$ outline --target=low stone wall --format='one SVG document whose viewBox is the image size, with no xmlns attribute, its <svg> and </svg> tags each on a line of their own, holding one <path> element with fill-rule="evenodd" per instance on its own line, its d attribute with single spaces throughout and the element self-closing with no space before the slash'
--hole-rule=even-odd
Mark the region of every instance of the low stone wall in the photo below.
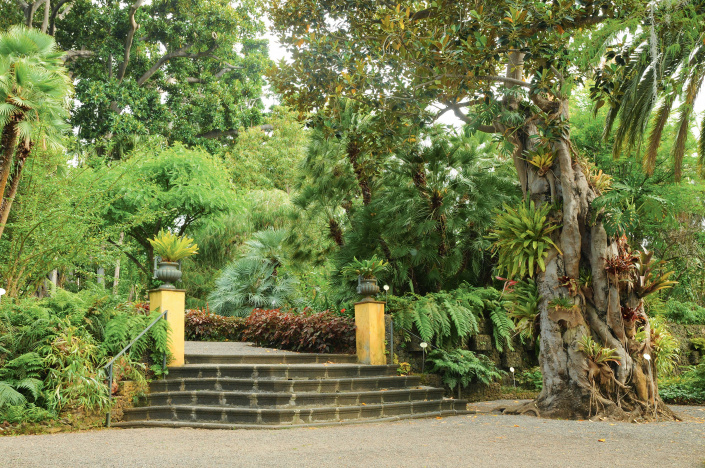
<svg viewBox="0 0 705 468">
<path fill-rule="evenodd" d="M 468 349 L 487 356 L 501 369 L 508 373 L 501 382 L 494 383 L 488 386 L 483 384 L 472 384 L 461 391 L 461 397 L 470 401 L 486 401 L 500 398 L 502 385 L 513 386 L 512 376 L 509 370 L 512 366 L 517 372 L 538 366 L 538 357 L 533 346 L 523 345 L 517 337 L 513 341 L 513 350 L 505 348 L 501 353 L 494 348 L 491 324 L 490 320 L 480 321 L 480 332 L 469 340 Z M 426 370 L 424 359 L 425 354 L 420 346 L 421 340 L 404 332 L 399 329 L 395 329 L 393 338 L 394 352 L 399 363 L 406 362 L 410 364 L 412 373 L 420 373 Z M 428 385 L 439 387 L 444 387 L 439 376 L 431 374 L 425 374 L 423 382 Z M 392 342 L 390 332 L 391 319 L 386 315 L 387 350 L 388 356 L 391 349 Z M 457 388 L 452 393 L 446 388 L 447 396 L 457 397 Z"/>
<path fill-rule="evenodd" d="M 680 355 L 680 365 L 697 365 L 703 357 L 703 351 L 695 347 L 692 340 L 695 338 L 705 339 L 705 325 L 684 325 L 672 323 L 667 323 L 670 333 L 679 341 Z"/>
<path fill-rule="evenodd" d="M 468 349 L 487 356 L 501 369 L 508 373 L 501 381 L 488 386 L 481 384 L 472 384 L 461 391 L 461 397 L 470 401 L 485 401 L 500 398 L 502 385 L 509 386 L 513 385 L 512 377 L 509 369 L 513 367 L 516 373 L 529 369 L 538 365 L 538 353 L 534 346 L 522 344 L 517 336 L 513 341 L 514 350 L 504 349 L 501 353 L 494 348 L 492 336 L 492 326 L 489 320 L 480 322 L 480 332 L 469 340 Z M 705 338 L 705 325 L 684 325 L 672 323 L 667 324 L 671 333 L 679 342 L 681 365 L 697 365 L 704 356 L 703 351 L 695 347 L 692 340 L 696 338 Z M 398 328 L 394 333 L 394 352 L 399 362 L 406 362 L 410 364 L 412 373 L 420 373 L 426 370 L 424 362 L 424 353 L 420 345 L 421 340 L 405 333 Z M 427 385 L 439 387 L 443 386 L 439 376 L 429 374 L 424 376 Z M 391 350 L 391 341 L 390 330 L 391 320 L 388 314 L 386 318 L 387 342 L 387 349 L 388 357 Z M 451 396 L 450 390 L 446 388 L 447 396 L 457 397 L 457 388 Z"/>
</svg>

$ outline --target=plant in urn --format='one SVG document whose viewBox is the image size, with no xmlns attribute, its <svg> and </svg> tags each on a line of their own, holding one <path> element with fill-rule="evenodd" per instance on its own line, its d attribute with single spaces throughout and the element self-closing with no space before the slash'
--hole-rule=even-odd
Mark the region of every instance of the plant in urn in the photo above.
<svg viewBox="0 0 705 468">
<path fill-rule="evenodd" d="M 175 289 L 174 283 L 180 279 L 182 275 L 180 265 L 180 261 L 185 258 L 194 255 L 198 253 L 198 246 L 194 243 L 192 239 L 186 236 L 178 236 L 170 232 L 161 230 L 157 236 L 153 239 L 148 240 L 153 247 L 155 255 L 155 267 L 154 278 L 164 282 L 158 289 Z M 157 262 L 156 257 L 161 259 Z"/>
<path fill-rule="evenodd" d="M 357 276 L 358 282 L 357 293 L 365 296 L 365 300 L 371 300 L 371 296 L 379 293 L 376 276 L 383 272 L 386 268 L 388 264 L 382 260 L 377 258 L 375 254 L 370 260 L 359 260 L 354 256 L 354 260 L 340 270 L 342 274 L 349 277 L 353 277 Z"/>
</svg>

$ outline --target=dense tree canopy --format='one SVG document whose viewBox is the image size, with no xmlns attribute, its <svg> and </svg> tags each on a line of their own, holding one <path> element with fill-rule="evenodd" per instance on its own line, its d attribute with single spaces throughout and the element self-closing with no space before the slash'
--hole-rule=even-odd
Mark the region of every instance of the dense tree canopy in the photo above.
<svg viewBox="0 0 705 468">
<path fill-rule="evenodd" d="M 622 151 L 641 147 L 644 137 L 649 132 L 643 159 L 647 171 L 653 174 L 657 161 L 657 151 L 668 131 L 669 119 L 677 112 L 676 138 L 668 145 L 675 162 L 675 176 L 678 181 L 681 177 L 684 157 L 688 154 L 686 144 L 692 133 L 695 102 L 705 87 L 705 51 L 703 40 L 705 29 L 705 4 L 700 0 L 677 1 L 651 2 L 646 20 L 625 37 L 626 42 L 608 44 L 607 60 L 597 73 L 591 91 L 597 102 L 597 107 L 608 104 L 607 124 L 605 130 L 606 135 L 616 126 L 613 153 L 617 157 Z M 705 123 L 701 122 L 699 151 L 701 164 L 705 159 Z"/>
<path fill-rule="evenodd" d="M 15 16 L 20 10 L 26 23 L 55 37 L 60 47 L 67 51 L 67 66 L 77 81 L 75 106 L 71 123 L 79 129 L 79 137 L 90 143 L 100 143 L 111 156 L 118 157 L 133 146 L 135 137 L 141 135 L 161 135 L 172 141 L 203 145 L 214 148 L 233 139 L 240 128 L 258 124 L 261 118 L 262 72 L 268 64 L 266 42 L 257 38 L 264 30 L 258 12 L 259 0 L 247 0 L 233 4 L 224 0 L 201 2 L 136 0 L 126 3 L 108 1 L 64 0 L 56 2 L 6 2 L 2 11 Z M 44 15 L 46 4 L 48 17 Z"/>
<path fill-rule="evenodd" d="M 501 218 L 507 230 L 495 229 L 501 269 L 512 272 L 530 270 L 537 278 L 543 390 L 535 402 L 517 410 L 557 417 L 583 417 L 598 414 L 614 418 L 651 417 L 654 406 L 665 415 L 671 414 L 659 401 L 645 354 L 652 353 L 648 320 L 642 298 L 662 287 L 664 279 L 654 274 L 656 266 L 649 254 L 637 255 L 618 232 L 607 232 L 602 222 L 609 216 L 592 202 L 609 188 L 609 178 L 575 150 L 570 138 L 569 100 L 572 90 L 586 78 L 590 58 L 600 56 L 599 43 L 624 26 L 641 22 L 649 8 L 646 1 L 630 0 L 601 2 L 599 6 L 583 2 L 486 1 L 468 2 L 430 1 L 370 2 L 289 0 L 274 2 L 271 8 L 275 28 L 293 55 L 293 64 L 282 63 L 270 76 L 288 101 L 303 110 L 316 109 L 329 114 L 336 111 L 335 99 L 342 96 L 376 107 L 380 127 L 392 128 L 395 136 L 401 135 L 405 121 L 421 125 L 450 110 L 475 130 L 499 135 L 512 157 L 527 204 L 522 210 L 508 210 Z M 635 339 L 637 325 L 646 329 L 644 342 Z M 615 358 L 602 361 L 603 350 Z"/>
</svg>

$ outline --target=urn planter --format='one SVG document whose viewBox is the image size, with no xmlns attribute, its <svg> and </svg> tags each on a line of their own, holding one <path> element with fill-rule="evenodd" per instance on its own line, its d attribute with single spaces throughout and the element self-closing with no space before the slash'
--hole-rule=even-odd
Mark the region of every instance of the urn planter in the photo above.
<svg viewBox="0 0 705 468">
<path fill-rule="evenodd" d="M 176 289 L 173 283 L 181 279 L 182 274 L 179 262 L 165 262 L 163 261 L 158 263 L 158 267 L 155 271 L 155 277 L 164 283 L 158 289 Z"/>
<path fill-rule="evenodd" d="M 357 293 L 367 297 L 377 294 L 380 290 L 376 278 L 364 278 L 361 274 L 358 279 Z"/>
</svg>

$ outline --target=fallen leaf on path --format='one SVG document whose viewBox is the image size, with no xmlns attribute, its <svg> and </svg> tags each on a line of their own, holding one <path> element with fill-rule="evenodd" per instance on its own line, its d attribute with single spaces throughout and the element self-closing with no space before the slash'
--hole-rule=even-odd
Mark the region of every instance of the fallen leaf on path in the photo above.
<svg viewBox="0 0 705 468">
<path fill-rule="evenodd" d="M 605 439 L 598 439 L 598 442 L 605 442 Z"/>
</svg>

